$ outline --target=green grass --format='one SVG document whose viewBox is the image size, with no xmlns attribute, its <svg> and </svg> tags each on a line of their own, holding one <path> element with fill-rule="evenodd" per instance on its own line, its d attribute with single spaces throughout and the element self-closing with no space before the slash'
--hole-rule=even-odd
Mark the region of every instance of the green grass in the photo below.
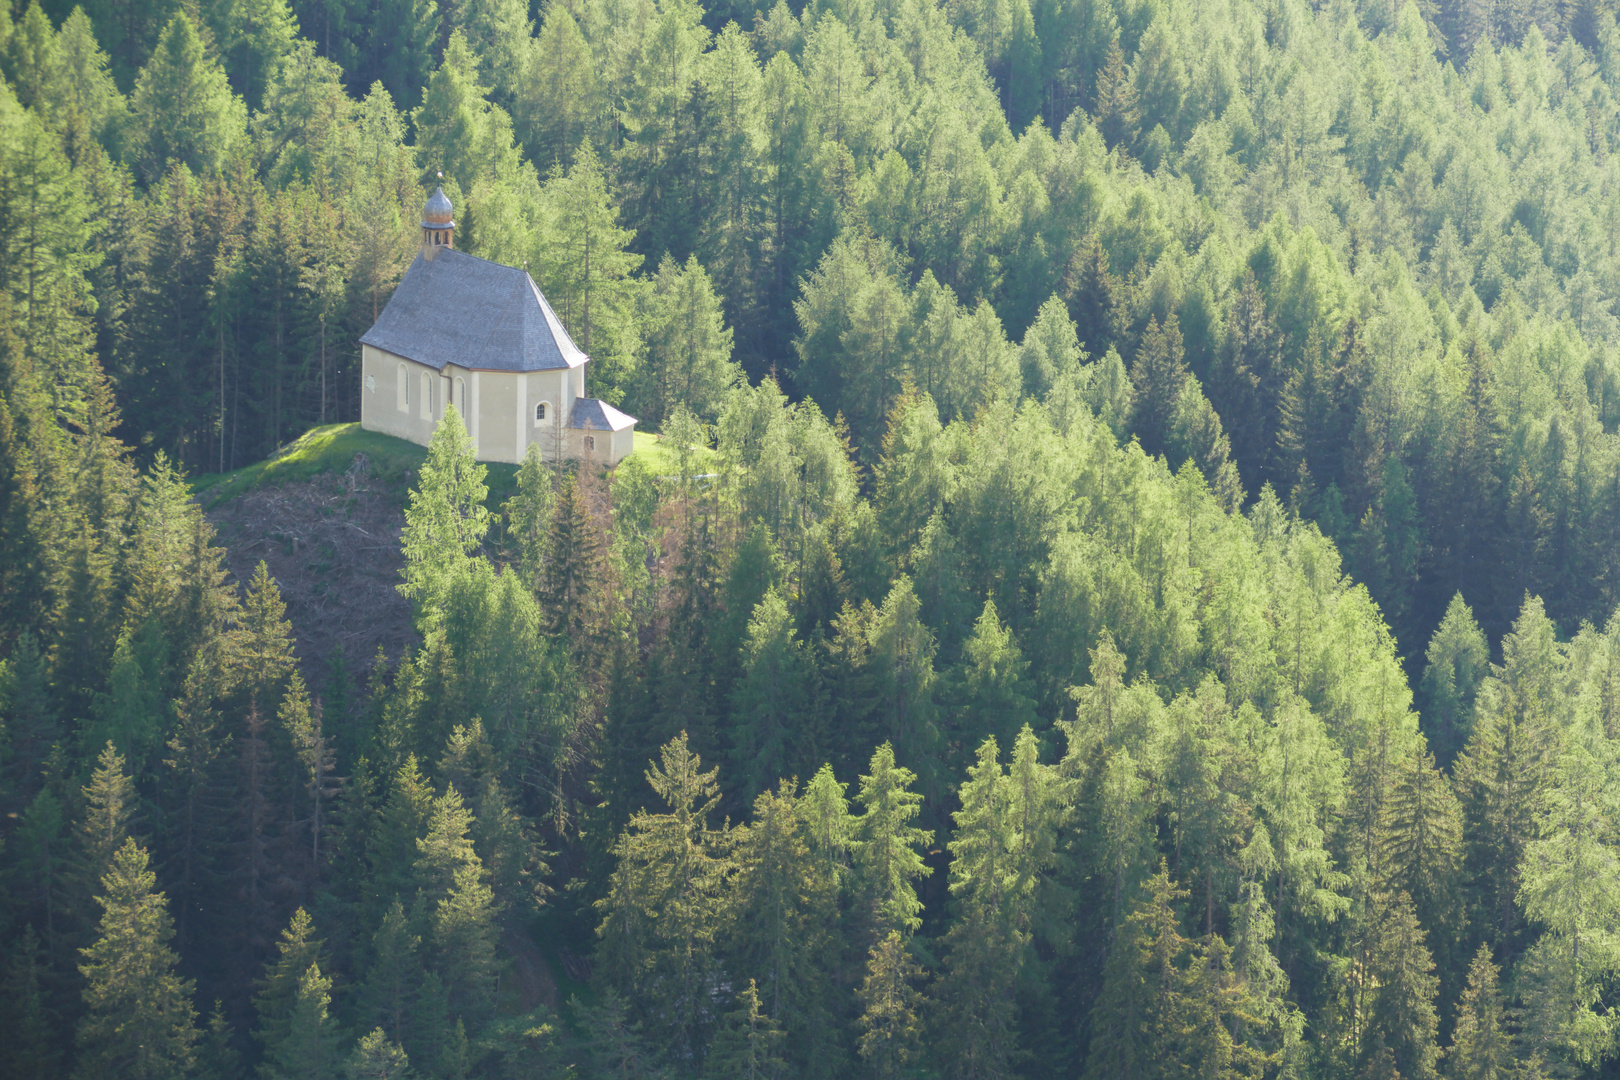
<svg viewBox="0 0 1620 1080">
<path fill-rule="evenodd" d="M 362 430 L 358 423 L 316 426 L 266 460 L 227 473 L 198 475 L 192 479 L 192 490 L 206 509 L 212 509 L 262 485 L 301 481 L 326 473 L 347 471 L 358 453 L 367 454 L 372 482 L 397 491 L 403 506 L 410 483 L 426 457 L 426 448 L 391 436 Z M 672 448 L 661 443 L 656 433 L 635 432 L 633 453 L 656 475 L 675 473 L 678 462 Z M 490 494 L 485 504 L 496 510 L 515 488 L 516 465 L 486 462 Z M 700 462 L 706 464 L 714 451 L 700 450 Z"/>
<path fill-rule="evenodd" d="M 678 472 L 678 458 L 672 446 L 663 442 L 658 434 L 639 431 L 634 432 L 633 455 L 643 463 L 653 475 L 671 475 Z M 707 471 L 714 457 L 714 450 L 703 448 L 698 451 L 696 463 L 701 471 Z"/>
<path fill-rule="evenodd" d="M 315 427 L 266 460 L 224 474 L 205 474 L 194 477 L 191 488 L 206 508 L 212 508 L 262 485 L 305 480 L 322 473 L 347 471 L 357 453 L 366 453 L 372 477 L 390 486 L 401 485 L 419 468 L 426 455 L 425 447 L 378 433 L 363 431 L 357 422 Z"/>
</svg>

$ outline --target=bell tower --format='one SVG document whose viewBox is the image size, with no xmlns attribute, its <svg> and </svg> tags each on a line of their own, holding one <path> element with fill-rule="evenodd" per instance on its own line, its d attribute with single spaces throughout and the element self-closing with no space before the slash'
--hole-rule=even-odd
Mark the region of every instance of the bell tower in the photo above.
<svg viewBox="0 0 1620 1080">
<path fill-rule="evenodd" d="M 437 186 L 425 204 L 421 225 L 423 234 L 422 253 L 425 260 L 431 261 L 439 248 L 453 247 L 453 206 L 441 187 Z M 438 176 L 442 181 L 442 171 Z"/>
</svg>

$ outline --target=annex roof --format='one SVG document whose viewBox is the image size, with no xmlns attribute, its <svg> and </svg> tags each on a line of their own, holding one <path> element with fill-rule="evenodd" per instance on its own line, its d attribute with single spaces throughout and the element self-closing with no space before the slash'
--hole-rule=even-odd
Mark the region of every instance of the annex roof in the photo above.
<svg viewBox="0 0 1620 1080">
<path fill-rule="evenodd" d="M 637 423 L 636 419 L 627 415 L 602 400 L 590 398 L 579 398 L 574 401 L 569 420 L 569 427 L 575 429 L 601 431 L 617 431 L 632 427 Z"/>
<path fill-rule="evenodd" d="M 445 246 L 430 261 L 418 254 L 373 327 L 361 339 L 362 343 L 440 370 L 449 364 L 477 370 L 530 371 L 577 367 L 587 361 L 526 271 L 485 260 Z"/>
</svg>

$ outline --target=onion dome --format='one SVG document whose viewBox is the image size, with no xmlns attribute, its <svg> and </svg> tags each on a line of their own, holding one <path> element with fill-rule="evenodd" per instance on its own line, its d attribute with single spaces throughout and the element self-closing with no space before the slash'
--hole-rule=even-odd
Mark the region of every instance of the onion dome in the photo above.
<svg viewBox="0 0 1620 1080">
<path fill-rule="evenodd" d="M 439 185 L 428 199 L 424 207 L 422 227 L 428 229 L 448 229 L 454 227 L 452 204 Z"/>
</svg>

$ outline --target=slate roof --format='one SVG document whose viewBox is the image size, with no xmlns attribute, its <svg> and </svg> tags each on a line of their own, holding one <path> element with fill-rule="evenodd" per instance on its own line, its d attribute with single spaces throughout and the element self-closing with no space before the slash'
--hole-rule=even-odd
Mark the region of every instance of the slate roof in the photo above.
<svg viewBox="0 0 1620 1080">
<path fill-rule="evenodd" d="M 618 431 L 634 426 L 637 420 L 598 399 L 580 398 L 574 401 L 569 420 L 569 427 L 575 429 L 601 431 Z"/>
<path fill-rule="evenodd" d="M 430 261 L 418 254 L 373 327 L 361 339 L 362 343 L 440 370 L 449 362 L 468 369 L 507 371 L 533 371 L 576 367 L 586 362 L 587 356 L 578 349 L 528 273 L 444 247 Z"/>
</svg>

